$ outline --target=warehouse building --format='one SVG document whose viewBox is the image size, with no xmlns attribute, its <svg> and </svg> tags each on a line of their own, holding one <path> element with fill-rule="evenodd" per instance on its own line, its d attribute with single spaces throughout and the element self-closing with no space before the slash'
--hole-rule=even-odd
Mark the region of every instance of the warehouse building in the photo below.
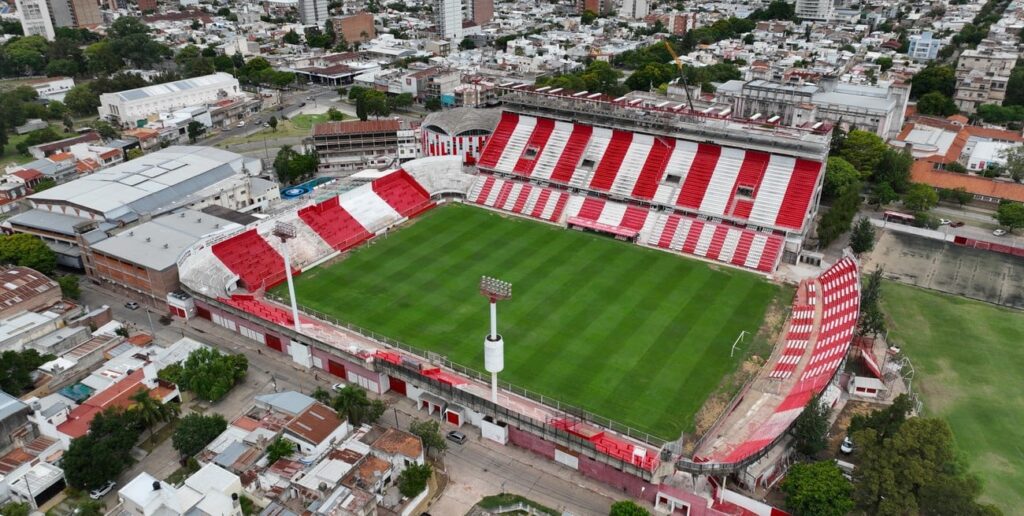
<svg viewBox="0 0 1024 516">
<path fill-rule="evenodd" d="M 99 109 L 100 117 L 125 127 L 144 126 L 150 116 L 191 106 L 211 104 L 221 100 L 242 95 L 238 80 L 227 73 L 219 72 L 213 74 L 118 92 L 104 94 L 100 96 L 101 105 Z"/>
</svg>

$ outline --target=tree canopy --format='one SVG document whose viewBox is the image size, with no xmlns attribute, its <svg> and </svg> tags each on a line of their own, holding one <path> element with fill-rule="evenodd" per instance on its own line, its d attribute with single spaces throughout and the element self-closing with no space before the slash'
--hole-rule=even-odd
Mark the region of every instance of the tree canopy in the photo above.
<svg viewBox="0 0 1024 516">
<path fill-rule="evenodd" d="M 432 467 L 428 464 L 422 464 L 410 463 L 402 472 L 398 478 L 398 482 L 399 490 L 403 496 L 411 498 L 416 496 L 424 490 L 432 474 Z"/>
<path fill-rule="evenodd" d="M 856 168 L 843 158 L 836 156 L 828 157 L 825 175 L 822 196 L 824 200 L 830 201 L 836 199 L 849 188 L 859 188 L 860 184 L 861 175 Z"/>
<path fill-rule="evenodd" d="M 19 233 L 0 237 L 0 263 L 29 267 L 47 275 L 51 274 L 56 266 L 56 255 L 39 237 L 27 234 Z"/>
<path fill-rule="evenodd" d="M 951 66 L 933 63 L 915 74 L 911 80 L 911 98 L 918 99 L 929 93 L 936 92 L 946 97 L 951 97 L 954 95 L 956 82 L 955 71 Z"/>
<path fill-rule="evenodd" d="M 864 176 L 870 175 L 888 147 L 883 139 L 871 132 L 862 130 L 852 130 L 847 135 L 839 155 L 849 163 Z"/>
<path fill-rule="evenodd" d="M 917 106 L 917 111 L 922 114 L 939 116 L 944 117 L 956 114 L 959 110 L 953 100 L 949 97 L 937 91 L 932 91 L 923 95 L 918 99 Z"/>
<path fill-rule="evenodd" d="M 386 409 L 386 405 L 380 400 L 370 400 L 364 390 L 354 385 L 347 385 L 338 391 L 331 402 L 331 406 L 335 409 L 340 417 L 345 418 L 354 426 L 374 423 L 379 419 Z"/>
<path fill-rule="evenodd" d="M 294 442 L 282 437 L 279 437 L 268 445 L 266 450 L 267 452 L 269 464 L 273 464 L 278 460 L 291 456 L 296 451 L 296 445 Z"/>
<path fill-rule="evenodd" d="M 874 244 L 875 230 L 870 220 L 866 217 L 861 217 L 853 227 L 850 238 L 850 246 L 853 252 L 858 255 L 871 251 Z"/>
<path fill-rule="evenodd" d="M 205 415 L 196 413 L 191 413 L 180 419 L 172 437 L 172 446 L 183 456 L 192 456 L 198 453 L 211 442 L 227 428 L 227 422 L 224 417 L 218 414 Z"/>
<path fill-rule="evenodd" d="M 609 516 L 648 516 L 651 514 L 648 510 L 631 500 L 622 500 L 614 503 L 610 506 Z"/>
<path fill-rule="evenodd" d="M 32 373 L 40 366 L 56 358 L 53 354 L 40 354 L 36 349 L 26 348 L 21 351 L 6 350 L 0 353 L 0 389 L 15 397 L 19 397 L 27 390 L 33 386 Z"/>
<path fill-rule="evenodd" d="M 918 183 L 913 183 L 904 198 L 904 205 L 913 212 L 926 212 L 936 205 L 938 201 L 938 194 L 934 188 L 929 185 Z"/>
<path fill-rule="evenodd" d="M 427 453 L 433 450 L 440 452 L 445 450 L 447 446 L 446 442 L 440 431 L 439 421 L 431 419 L 422 421 L 417 419 L 409 424 L 409 433 L 419 437 Z"/>
<path fill-rule="evenodd" d="M 90 424 L 89 433 L 71 441 L 68 451 L 64 453 L 62 465 L 68 484 L 79 489 L 94 489 L 115 478 L 134 461 L 130 453 L 140 434 L 139 424 L 127 411 L 112 408 L 108 409 L 95 415 Z"/>
<path fill-rule="evenodd" d="M 794 422 L 791 432 L 794 437 L 794 449 L 799 453 L 808 457 L 813 456 L 822 451 L 827 444 L 827 434 L 829 426 L 828 418 L 830 411 L 829 407 L 820 402 L 819 397 L 815 396 L 809 400 L 804 409 Z"/>
<path fill-rule="evenodd" d="M 211 401 L 217 401 L 229 392 L 233 386 L 244 378 L 248 367 L 248 360 L 243 354 L 223 354 L 217 350 L 205 347 L 193 350 L 182 364 L 179 376 L 179 386 L 193 392 L 200 398 Z"/>
<path fill-rule="evenodd" d="M 279 150 L 274 160 L 273 167 L 279 181 L 283 184 L 289 185 L 298 183 L 315 175 L 319 162 L 319 158 L 315 151 L 310 151 L 302 153 L 293 150 L 291 146 L 286 145 Z"/>
<path fill-rule="evenodd" d="M 851 497 L 852 486 L 835 463 L 831 461 L 821 461 L 813 463 L 799 463 L 790 467 L 780 486 L 786 497 L 786 508 L 796 516 L 842 516 L 847 514 L 855 507 Z"/>
<path fill-rule="evenodd" d="M 1000 225 L 1012 231 L 1024 227 L 1024 204 L 1015 202 L 1004 201 L 999 204 L 996 213 L 992 216 L 998 221 Z"/>
</svg>

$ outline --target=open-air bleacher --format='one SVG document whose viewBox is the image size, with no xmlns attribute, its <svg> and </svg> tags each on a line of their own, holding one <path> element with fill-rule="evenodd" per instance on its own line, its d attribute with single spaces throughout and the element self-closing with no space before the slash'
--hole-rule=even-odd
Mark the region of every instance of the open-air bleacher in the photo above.
<svg viewBox="0 0 1024 516">
<path fill-rule="evenodd" d="M 256 228 L 252 228 L 228 239 L 213 245 L 211 250 L 223 264 L 238 276 L 242 287 L 251 291 L 274 286 L 285 279 L 284 260 L 280 254 L 257 232 Z"/>
</svg>

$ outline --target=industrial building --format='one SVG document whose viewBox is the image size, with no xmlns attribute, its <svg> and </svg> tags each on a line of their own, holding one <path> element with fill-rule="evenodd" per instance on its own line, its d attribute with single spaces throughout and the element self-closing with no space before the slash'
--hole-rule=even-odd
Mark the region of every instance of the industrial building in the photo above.
<svg viewBox="0 0 1024 516">
<path fill-rule="evenodd" d="M 172 146 L 49 189 L 25 198 L 30 209 L 6 220 L 3 226 L 9 231 L 38 235 L 57 252 L 59 263 L 69 267 L 82 268 L 80 244 L 93 244 L 108 237 L 108 232 L 140 222 L 152 217 L 186 208 L 201 208 L 213 205 L 244 212 L 261 211 L 280 198 L 275 183 L 257 177 L 262 171 L 261 160 L 210 147 Z"/>
<path fill-rule="evenodd" d="M 125 127 L 142 126 L 152 116 L 162 112 L 172 111 L 186 107 L 209 104 L 232 97 L 240 96 L 241 92 L 238 80 L 227 73 L 218 73 L 113 93 L 107 93 L 100 96 L 99 116 L 102 118 Z"/>
</svg>

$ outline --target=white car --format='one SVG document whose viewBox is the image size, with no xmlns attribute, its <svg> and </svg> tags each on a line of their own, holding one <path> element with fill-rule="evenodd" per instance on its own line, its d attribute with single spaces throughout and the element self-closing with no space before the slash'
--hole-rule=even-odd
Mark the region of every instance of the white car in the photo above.
<svg viewBox="0 0 1024 516">
<path fill-rule="evenodd" d="M 1007 232 L 1000 228 L 998 228 L 994 230 L 992 234 L 995 236 L 1003 236 L 1007 234 Z"/>
<path fill-rule="evenodd" d="M 245 126 L 245 121 L 239 121 L 237 125 L 238 128 L 241 128 Z"/>
<path fill-rule="evenodd" d="M 344 382 L 340 382 L 333 385 L 332 386 L 332 390 L 336 391 L 336 392 L 341 390 L 345 388 L 348 384 Z"/>
<path fill-rule="evenodd" d="M 843 440 L 840 447 L 840 451 L 845 454 L 851 454 L 854 450 L 854 444 L 852 440 L 848 435 Z"/>
<path fill-rule="evenodd" d="M 939 220 L 940 225 L 947 225 L 951 224 L 951 220 L 947 219 L 941 218 Z"/>
<path fill-rule="evenodd" d="M 100 499 L 112 490 L 112 488 L 116 485 L 115 481 L 111 480 L 102 486 L 89 492 L 90 499 L 96 500 Z"/>
</svg>

